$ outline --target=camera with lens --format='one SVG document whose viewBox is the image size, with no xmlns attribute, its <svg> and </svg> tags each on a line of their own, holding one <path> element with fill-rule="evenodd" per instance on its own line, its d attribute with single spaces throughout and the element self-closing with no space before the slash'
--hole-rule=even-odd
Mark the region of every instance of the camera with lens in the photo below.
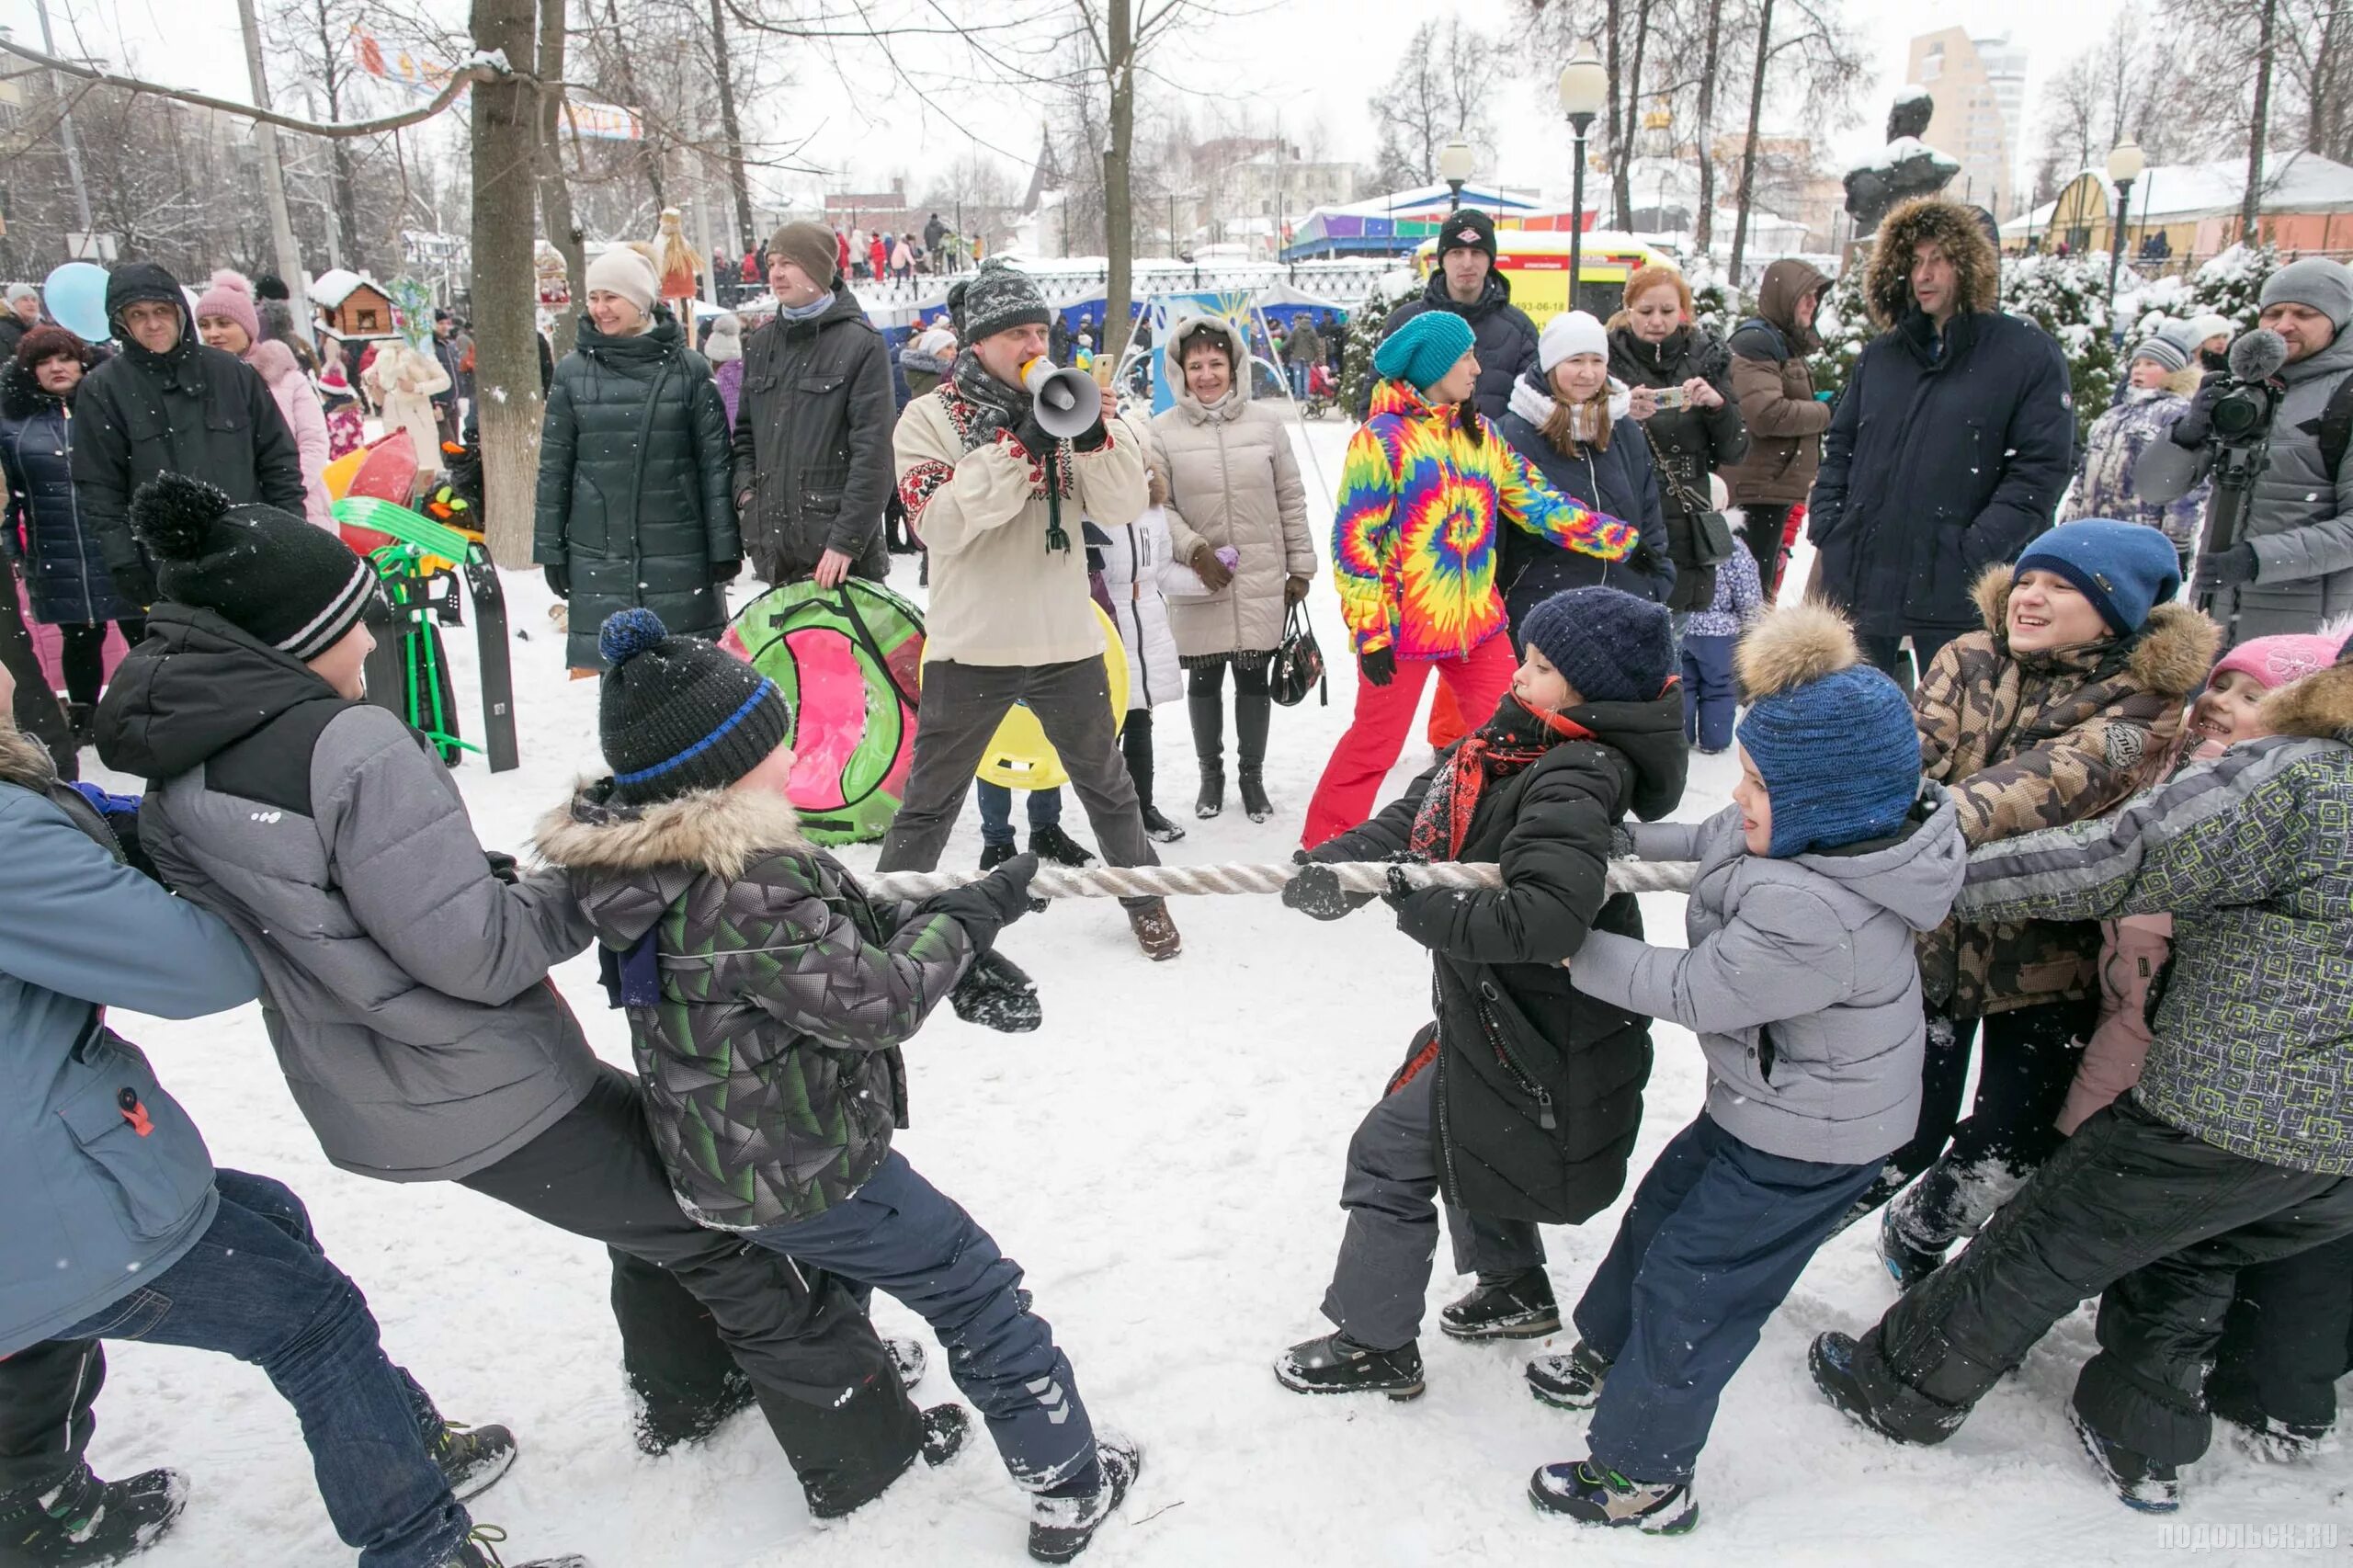
<svg viewBox="0 0 2353 1568">
<path fill-rule="evenodd" d="M 2268 379 L 2257 381 L 2232 380 L 2211 404 L 2209 420 L 2209 437 L 2221 445 L 2236 448 L 2251 447 L 2267 440 L 2278 408 L 2279 392 Z"/>
</svg>

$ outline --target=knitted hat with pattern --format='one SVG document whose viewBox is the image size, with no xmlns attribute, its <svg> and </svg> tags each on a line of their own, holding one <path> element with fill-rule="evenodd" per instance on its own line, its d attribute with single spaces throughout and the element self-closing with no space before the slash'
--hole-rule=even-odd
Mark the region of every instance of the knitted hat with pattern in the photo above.
<svg viewBox="0 0 2353 1568">
<path fill-rule="evenodd" d="M 961 342 L 971 345 L 995 334 L 1024 325 L 1048 325 L 1052 313 L 1035 280 L 1001 260 L 993 258 L 984 262 L 964 286 L 958 335 Z"/>
<path fill-rule="evenodd" d="M 725 788 L 750 772 L 789 738 L 793 722 L 790 706 L 774 682 L 705 639 L 670 634 L 654 611 L 634 607 L 608 617 L 599 632 L 599 651 L 608 666 L 599 692 L 599 739 L 605 760 L 613 771 L 613 798 L 627 804 L 650 804 L 698 790 Z"/>
<path fill-rule="evenodd" d="M 1911 703 L 1895 682 L 1862 661 L 1850 626 L 1832 609 L 1811 602 L 1769 611 L 1743 640 L 1735 653 L 1737 674 L 1751 705 L 1736 729 L 1738 738 L 1770 797 L 1770 853 L 1775 858 L 1829 850 L 1893 834 L 1902 825 L 1920 790 L 1920 744 Z"/>
</svg>

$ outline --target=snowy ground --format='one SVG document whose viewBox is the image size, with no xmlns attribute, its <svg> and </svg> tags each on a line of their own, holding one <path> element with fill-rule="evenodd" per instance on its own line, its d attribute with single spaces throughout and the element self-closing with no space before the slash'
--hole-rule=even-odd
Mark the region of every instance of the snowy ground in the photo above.
<svg viewBox="0 0 2353 1568">
<path fill-rule="evenodd" d="M 1813 1333 L 1868 1325 L 1892 1296 L 1860 1232 L 1819 1256 L 1728 1392 L 1698 1483 L 1704 1518 L 1697 1547 L 1594 1533 L 1533 1513 L 1523 1494 L 1532 1467 L 1583 1453 L 1582 1419 L 1535 1404 L 1518 1378 L 1529 1346 L 1468 1347 L 1426 1334 L 1429 1394 L 1413 1404 L 1307 1400 L 1279 1389 L 1267 1364 L 1284 1346 L 1325 1329 L 1316 1310 L 1342 1221 L 1336 1201 L 1347 1138 L 1427 1011 L 1427 962 L 1373 907 L 1341 925 L 1315 925 L 1267 898 L 1181 902 L 1185 955 L 1163 966 L 1142 960 L 1114 903 L 1063 904 L 1013 929 L 1006 949 L 1040 978 L 1048 1022 L 1030 1037 L 999 1037 L 941 1014 L 910 1050 L 915 1124 L 899 1146 L 1020 1258 L 1099 1418 L 1148 1446 L 1142 1482 L 1086 1561 L 1095 1564 L 1631 1562 L 1731 1551 L 1746 1563 L 2144 1563 L 2174 1542 L 2097 1485 L 2065 1424 L 2063 1402 L 2093 1342 L 2088 1312 L 2065 1323 L 1941 1449 L 1904 1451 L 1858 1432 L 1816 1396 L 1802 1366 Z M 745 1415 L 702 1449 L 652 1461 L 630 1443 L 601 1251 L 450 1186 L 388 1186 L 331 1170 L 289 1099 L 254 1009 L 184 1025 L 117 1015 L 205 1131 L 218 1163 L 282 1176 L 308 1199 L 325 1244 L 373 1301 L 388 1346 L 457 1418 L 512 1424 L 525 1456 L 477 1512 L 510 1530 L 509 1561 L 560 1549 L 587 1551 L 599 1568 L 763 1568 L 1021 1562 L 1023 1504 L 982 1441 L 946 1472 L 915 1474 L 848 1521 L 813 1525 L 759 1416 Z M 191 1473 L 193 1503 L 153 1568 L 347 1562 L 315 1494 L 295 1422 L 258 1372 L 222 1358 L 132 1344 L 117 1346 L 92 1459 L 107 1475 L 166 1462 Z M 565 679 L 537 575 L 510 575 L 523 769 L 494 778 L 472 759 L 458 772 L 485 844 L 521 850 L 530 824 L 596 761 L 594 684 Z M 1165 858 L 1198 862 L 1284 858 L 1322 763 L 1346 724 L 1356 676 L 1336 659 L 1330 704 L 1278 712 L 1267 778 L 1279 820 L 1192 823 L 1190 732 L 1176 708 L 1158 725 L 1163 803 L 1190 832 Z M 2265 1468 L 2224 1444 L 2193 1471 L 2185 1526 L 2336 1525 L 2330 1556 L 2353 1544 L 2346 1455 L 2299 1469 Z M 1662 1025 L 1636 1174 L 1701 1103 L 1702 1061 L 1688 1034 Z M 1555 1288 L 1573 1302 L 1611 1236 L 1619 1211 L 1549 1235 Z M 627 1063 L 629 1040 L 584 958 L 557 974 L 601 1055 Z M 1346 427 L 1310 425 L 1301 444 L 1312 497 L 1331 495 Z M 1696 758 L 1683 817 L 1712 812 L 1733 782 L 1726 760 Z M 1680 899 L 1644 900 L 1653 940 L 1680 941 Z M 1341 642 L 1327 579 L 1310 606 L 1328 651 Z M 924 1334 L 912 1313 L 878 1298 L 886 1332 Z M 968 815 L 949 861 L 978 855 L 977 821 Z M 1461 1290 L 1442 1255 L 1432 1310 Z M 937 1369 L 919 1397 L 954 1397 Z M 915 595 L 913 562 L 893 585 Z"/>
</svg>

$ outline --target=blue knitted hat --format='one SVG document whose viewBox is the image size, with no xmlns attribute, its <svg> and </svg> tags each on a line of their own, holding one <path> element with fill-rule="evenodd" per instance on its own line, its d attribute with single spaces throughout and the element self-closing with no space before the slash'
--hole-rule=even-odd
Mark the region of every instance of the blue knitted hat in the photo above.
<svg viewBox="0 0 2353 1568">
<path fill-rule="evenodd" d="M 599 692 L 599 735 L 605 759 L 613 771 L 613 797 L 625 804 L 651 804 L 698 790 L 723 789 L 753 770 L 791 736 L 793 710 L 773 681 L 703 638 L 670 634 L 655 612 L 639 606 L 615 612 L 600 627 L 598 651 L 608 665 Z"/>
<path fill-rule="evenodd" d="M 2083 519 L 2052 528 L 2033 540 L 2015 562 L 2017 574 L 2036 568 L 2054 572 L 2074 585 L 2095 607 L 2113 631 L 2120 635 L 2139 631 L 2155 605 L 2172 599 L 2180 588 L 2179 563 L 2173 546 L 2162 532 L 2146 525 L 2104 519 Z"/>
<path fill-rule="evenodd" d="M 1661 695 L 1676 662 L 1671 618 L 1663 606 L 1606 585 L 1560 591 L 1541 601 L 1523 618 L 1519 630 L 1523 643 L 1537 648 L 1586 701 L 1646 701 Z"/>
<path fill-rule="evenodd" d="M 1820 605 L 1802 604 L 1771 611 L 1741 642 L 1736 653 L 1738 675 L 1751 704 L 1735 733 L 1771 797 L 1771 856 L 1781 858 L 1891 835 L 1902 825 L 1921 789 L 1920 744 L 1910 702 L 1892 678 L 1862 663 L 1850 627 L 1835 612 Z"/>
<path fill-rule="evenodd" d="M 1404 381 L 1425 393 L 1440 380 L 1475 345 L 1475 335 L 1467 321 L 1449 311 L 1429 309 L 1409 319 L 1379 346 L 1374 356 L 1374 370 L 1383 378 Z"/>
</svg>

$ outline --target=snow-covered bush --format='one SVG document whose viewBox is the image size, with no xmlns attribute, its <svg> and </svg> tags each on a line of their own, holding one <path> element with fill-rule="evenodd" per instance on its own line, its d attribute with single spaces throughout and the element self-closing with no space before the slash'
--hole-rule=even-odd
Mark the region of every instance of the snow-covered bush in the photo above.
<svg viewBox="0 0 2353 1568">
<path fill-rule="evenodd" d="M 1381 340 L 1382 324 L 1399 300 L 1377 285 L 1349 317 L 1345 330 L 1338 394 L 1342 410 L 1350 414 L 1365 406 L 1372 381 L 1376 379 L 1371 360 Z"/>
<path fill-rule="evenodd" d="M 1817 309 L 1815 329 L 1823 346 L 1810 359 L 1815 388 L 1835 393 L 1842 392 L 1864 347 L 1878 334 L 1862 299 L 1861 281 L 1868 257 L 1858 252 L 1825 292 Z"/>
<path fill-rule="evenodd" d="M 2079 437 L 2087 434 L 2091 423 L 2109 406 L 2119 373 L 2118 348 L 2112 340 L 2107 300 L 2108 260 L 2105 256 L 2063 256 L 2039 255 L 2005 260 L 1999 299 L 2003 311 L 2034 320 L 2057 339 L 2068 365 Z"/>
</svg>

